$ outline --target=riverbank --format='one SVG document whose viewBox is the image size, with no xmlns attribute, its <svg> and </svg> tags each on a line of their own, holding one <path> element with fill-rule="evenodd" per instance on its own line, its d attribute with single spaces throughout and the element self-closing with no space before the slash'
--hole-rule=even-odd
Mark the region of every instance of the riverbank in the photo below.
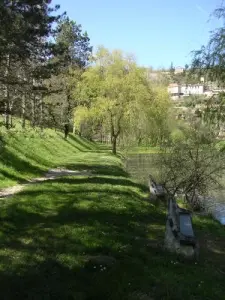
<svg viewBox="0 0 225 300">
<path fill-rule="evenodd" d="M 122 150 L 122 153 L 126 154 L 124 155 L 145 154 L 154 154 L 161 153 L 161 151 L 160 147 L 144 146 L 140 146 L 138 147 L 130 147 L 132 148 Z"/>
<path fill-rule="evenodd" d="M 50 165 L 60 162 L 67 169 L 82 172 L 80 176 L 72 176 L 30 185 L 13 197 L 1 200 L 0 223 L 0 298 L 5 299 L 74 299 L 85 300 L 96 299 L 100 300 L 135 299 L 178 299 L 224 299 L 225 233 L 224 228 L 210 218 L 195 216 L 193 220 L 194 229 L 200 244 L 200 258 L 198 262 L 185 262 L 163 250 L 166 216 L 166 208 L 162 205 L 153 205 L 149 200 L 147 187 L 130 178 L 119 158 L 93 144 L 86 145 L 86 149 L 79 144 L 88 142 L 81 139 L 76 144 L 71 136 L 67 141 L 62 140 L 62 144 L 56 143 L 64 152 L 63 158 L 57 158 L 59 152 L 47 142 L 44 160 Z M 75 143 L 67 148 L 63 146 Z"/>
<path fill-rule="evenodd" d="M 141 183 L 148 184 L 149 173 L 157 180 L 155 181 L 160 181 L 160 170 L 157 163 L 158 159 L 159 159 L 160 153 L 132 153 L 127 155 L 126 160 L 125 159 L 126 165 L 126 170 L 131 174 L 132 178 L 136 178 Z M 225 189 L 221 187 L 224 180 L 224 178 L 221 182 L 220 189 L 213 191 L 211 197 L 201 197 L 202 207 L 206 207 L 206 213 L 209 213 L 211 215 L 223 225 L 225 225 Z"/>
</svg>

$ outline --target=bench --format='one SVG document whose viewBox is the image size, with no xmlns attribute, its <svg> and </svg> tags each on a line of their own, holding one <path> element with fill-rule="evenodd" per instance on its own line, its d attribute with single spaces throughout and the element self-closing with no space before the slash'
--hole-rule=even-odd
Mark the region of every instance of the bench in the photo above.
<svg viewBox="0 0 225 300">
<path fill-rule="evenodd" d="M 165 246 L 169 251 L 178 253 L 183 255 L 187 257 L 196 257 L 198 254 L 198 247 L 197 243 L 192 224 L 191 212 L 185 209 L 179 207 L 174 199 L 170 198 L 168 201 L 168 214 L 166 226 L 165 242 Z"/>
</svg>

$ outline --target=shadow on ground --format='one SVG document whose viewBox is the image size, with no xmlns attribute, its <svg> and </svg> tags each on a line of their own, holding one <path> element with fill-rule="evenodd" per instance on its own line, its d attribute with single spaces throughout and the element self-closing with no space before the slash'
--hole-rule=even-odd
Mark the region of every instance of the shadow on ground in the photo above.
<svg viewBox="0 0 225 300">
<path fill-rule="evenodd" d="M 125 177 L 120 177 L 126 173 L 118 168 L 108 170 L 104 167 L 92 166 L 91 171 L 99 172 L 97 177 L 62 178 L 50 183 L 45 183 L 31 187 L 17 195 L 0 212 L 1 221 L 0 234 L 1 247 L 0 254 L 1 261 L 0 278 L 0 299 L 7 299 L 125 299 L 131 289 L 128 283 L 136 284 L 133 279 L 134 274 L 142 276 L 144 265 L 148 259 L 147 251 L 148 233 L 148 227 L 157 225 L 159 221 L 164 223 L 165 215 L 146 202 L 142 202 L 142 196 L 145 192 L 144 187 Z M 99 265 L 90 267 L 89 260 L 95 255 L 100 256 L 114 257 L 116 264 L 103 270 Z M 154 247 L 150 251 L 156 255 L 161 251 Z M 111 172 L 115 176 L 105 177 Z M 159 242 L 152 239 L 155 245 Z"/>
<path fill-rule="evenodd" d="M 183 262 L 171 263 L 177 259 L 163 251 L 161 247 L 164 235 L 166 215 L 164 207 L 156 207 L 148 201 L 143 201 L 147 191 L 145 187 L 132 181 L 120 167 L 77 164 L 73 164 L 74 169 L 89 169 L 97 175 L 92 177 L 73 177 L 63 178 L 30 187 L 14 197 L 0 211 L 1 224 L 0 229 L 0 299 L 67 299 L 90 300 L 145 299 L 135 295 L 148 295 L 155 299 L 223 299 L 223 291 L 224 277 L 220 273 L 215 271 L 216 266 L 205 260 L 196 265 L 190 261 L 187 265 Z M 95 256 L 102 259 L 102 263 L 92 263 Z M 108 265 L 104 257 L 110 258 L 114 261 L 113 265 Z M 216 280 L 214 286 L 210 285 L 212 274 Z M 198 286 L 200 280 L 205 281 L 202 287 Z M 219 254 L 221 263 L 224 254 Z"/>
</svg>

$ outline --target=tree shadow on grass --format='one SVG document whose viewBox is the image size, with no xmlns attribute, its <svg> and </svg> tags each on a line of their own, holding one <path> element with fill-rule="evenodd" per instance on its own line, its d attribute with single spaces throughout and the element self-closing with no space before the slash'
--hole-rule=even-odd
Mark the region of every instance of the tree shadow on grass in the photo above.
<svg viewBox="0 0 225 300">
<path fill-rule="evenodd" d="M 113 165 L 106 165 L 92 164 L 90 165 L 82 163 L 75 163 L 73 164 L 68 164 L 64 165 L 69 169 L 74 170 L 87 170 L 93 173 L 93 174 L 104 175 L 115 176 L 119 176 L 128 177 L 129 175 L 122 167 Z"/>
<path fill-rule="evenodd" d="M 84 148 L 79 147 L 79 146 L 74 144 L 74 143 L 69 140 L 71 139 L 66 139 L 68 140 L 64 140 L 75 149 L 81 152 L 86 152 L 82 149 Z"/>
<path fill-rule="evenodd" d="M 147 186 L 143 184 L 135 182 L 129 178 L 112 176 L 108 177 L 107 176 L 107 174 L 103 174 L 101 175 L 106 175 L 105 177 L 103 176 L 89 177 L 76 178 L 72 177 L 63 178 L 59 178 L 53 182 L 57 183 L 61 183 L 76 184 L 94 184 L 98 185 L 99 183 L 102 187 L 102 185 L 107 184 L 111 185 L 115 188 L 117 186 L 121 186 L 132 187 L 140 189 L 143 192 L 148 192 L 149 190 Z"/>
<path fill-rule="evenodd" d="M 0 253 L 1 261 L 0 281 L 1 285 L 0 295 L 2 299 L 34 299 L 123 299 L 127 293 L 128 282 L 132 282 L 135 275 L 142 276 L 147 250 L 154 255 L 159 255 L 160 250 L 152 249 L 147 249 L 143 242 L 147 240 L 147 228 L 154 223 L 158 224 L 159 216 L 163 224 L 165 216 L 158 210 L 149 205 L 143 209 L 141 205 L 141 198 L 131 191 L 109 190 L 101 184 L 101 179 L 104 183 L 105 178 L 86 178 L 87 183 L 91 185 L 90 190 L 80 188 L 77 192 L 72 188 L 86 183 L 84 178 L 66 178 L 52 184 L 56 186 L 53 193 L 52 186 L 47 184 L 44 189 L 40 186 L 38 191 L 27 190 L 16 196 L 14 201 L 0 211 L 1 223 L 0 229 L 1 233 L 0 237 L 1 247 Z M 89 258 L 97 255 L 104 255 L 116 258 L 116 265 L 104 271 L 88 264 Z M 127 205 L 127 209 L 113 208 L 107 206 L 104 196 L 108 198 L 108 203 L 115 195 L 119 196 L 118 204 Z M 117 178 L 119 183 L 129 187 L 129 180 Z M 70 187 L 68 193 L 59 188 L 67 182 Z M 82 203 L 91 202 L 90 192 L 92 195 L 93 206 L 82 207 Z M 107 184 L 116 184 L 116 180 L 108 178 Z M 48 199 L 49 195 L 53 200 L 50 208 Z M 95 203 L 93 193 L 99 195 Z M 18 201 L 22 195 L 24 202 Z"/>
<path fill-rule="evenodd" d="M 51 167 L 52 163 L 53 162 L 49 162 L 49 160 L 45 159 L 40 155 L 40 156 L 35 153 L 36 154 L 32 153 L 32 154 L 25 152 L 27 153 L 22 152 L 24 151 L 18 147 L 14 146 L 14 148 L 17 152 L 23 154 L 21 155 L 26 156 L 26 159 L 30 159 L 28 160 L 35 162 L 33 163 L 38 163 L 39 165 L 43 165 L 45 167 Z M 29 163 L 30 165 L 34 165 L 30 162 Z"/>
<path fill-rule="evenodd" d="M 210 266 L 204 269 L 208 262 L 204 260 L 197 270 L 196 265 L 189 263 L 170 264 L 175 260 L 174 256 L 164 252 L 157 244 L 163 240 L 165 227 L 166 215 L 161 209 L 142 201 L 141 197 L 132 191 L 132 186 L 128 180 L 120 178 L 66 178 L 34 187 L 39 190 L 26 190 L 15 197 L 14 201 L 0 211 L 1 222 L 0 247 L 0 299 L 38 299 L 73 299 L 86 300 L 91 299 L 106 300 L 129 299 L 130 294 L 137 291 L 149 292 L 154 299 L 200 299 L 203 295 L 200 289 L 192 289 L 186 294 L 187 281 L 197 272 L 204 275 L 204 279 L 211 278 L 212 270 Z M 97 256 L 113 257 L 116 261 L 114 265 L 103 270 L 99 265 L 89 264 L 90 258 Z M 224 280 L 223 276 L 215 272 L 218 285 Z M 208 296 L 212 299 L 214 291 L 207 290 Z M 123 188 L 118 190 L 117 181 Z M 112 185 L 113 189 L 108 190 L 108 184 Z M 105 179 L 109 180 L 105 186 Z M 200 279 L 195 279 L 194 284 Z"/>
<path fill-rule="evenodd" d="M 69 136 L 69 138 L 65 140 L 69 145 L 75 149 L 81 152 L 82 152 L 86 153 L 84 152 L 97 153 L 105 153 L 109 151 L 106 151 L 110 149 L 106 149 L 99 147 L 96 143 L 96 146 L 94 143 L 93 147 L 88 146 L 87 147 L 85 143 L 80 142 L 80 141 L 75 143 L 71 141 L 71 140 L 75 139 L 71 136 Z"/>
<path fill-rule="evenodd" d="M 84 150 L 97 150 L 95 149 L 99 147 L 97 145 L 96 143 L 91 141 L 84 138 L 81 138 L 73 134 L 70 134 L 69 137 L 71 139 L 77 144 L 79 144 L 82 148 L 83 146 Z"/>
<path fill-rule="evenodd" d="M 20 181 L 18 180 L 24 179 L 22 175 L 27 173 L 34 174 L 41 174 L 43 171 L 43 169 L 39 167 L 35 166 L 31 163 L 19 157 L 7 149 L 6 148 L 1 152 L 0 156 L 5 166 L 9 167 L 16 171 L 18 173 L 12 174 L 4 170 L 0 170 L 0 171 L 3 175 L 4 176 L 13 180 Z"/>
<path fill-rule="evenodd" d="M 22 175 L 21 177 L 20 174 L 14 175 L 16 174 L 12 174 L 14 173 L 9 171 L 11 170 L 7 170 L 3 169 L 0 167 L 0 173 L 4 178 L 9 179 L 13 181 L 18 182 L 20 181 L 21 183 L 24 179 Z"/>
<path fill-rule="evenodd" d="M 77 284 L 77 278 L 76 273 L 78 272 L 77 268 L 71 268 L 68 266 L 59 262 L 55 259 L 50 257 L 46 257 L 43 262 L 39 263 L 33 259 L 32 266 L 29 265 L 29 259 L 27 262 L 28 267 L 24 270 L 24 274 L 13 274 L 12 272 L 8 272 L 8 273 L 0 271 L 0 283 L 2 288 L 0 290 L 0 299 L 27 299 L 31 300 L 56 299 L 85 299 L 83 298 L 79 298 L 82 294 L 76 289 L 80 287 Z M 4 257 L 0 256 L 1 261 Z"/>
<path fill-rule="evenodd" d="M 11 267 L 11 272 L 6 271 L 1 273 L 1 295 L 6 298 L 11 300 L 15 296 L 21 299 L 26 299 L 25 296 L 29 299 L 67 299 L 68 296 L 72 299 L 77 299 L 77 292 L 80 291 L 79 295 L 84 299 L 95 296 L 99 299 L 123 299 L 116 297 L 124 295 L 124 291 L 120 289 L 120 273 L 123 271 L 123 276 L 121 279 L 125 284 L 131 281 L 134 274 L 141 274 L 141 270 L 146 262 L 146 249 L 140 247 L 140 242 L 135 239 L 136 235 L 146 238 L 145 224 L 143 219 L 147 220 L 147 215 L 142 216 L 142 225 L 137 225 L 129 224 L 130 216 L 125 214 L 122 219 L 119 214 L 111 213 L 107 211 L 97 212 L 90 213 L 86 211 L 78 211 L 70 206 L 68 206 L 59 211 L 57 217 L 36 218 L 37 224 L 34 223 L 34 215 L 17 209 L 18 216 L 22 215 L 24 219 L 31 218 L 32 222 L 28 221 L 29 226 L 21 226 L 21 217 L 14 223 L 17 233 L 16 235 L 14 231 L 13 238 L 8 235 L 8 242 L 3 244 L 6 249 L 10 248 L 15 254 L 21 256 L 19 264 Z M 105 255 L 114 257 L 118 263 L 113 269 L 105 271 L 103 276 L 100 269 L 96 270 L 85 263 L 91 257 L 97 255 Z M 83 226 L 90 228 L 88 234 L 83 233 L 82 235 L 75 236 L 65 233 L 60 235 L 60 227 L 70 227 L 73 232 L 75 227 L 79 233 Z M 33 245 L 28 245 L 20 242 L 21 237 L 33 236 Z M 83 260 L 78 267 L 71 262 L 77 260 L 79 256 L 83 256 Z M 36 256 L 40 256 L 43 262 L 39 263 Z M 103 282 L 105 286 L 100 286 Z M 4 256 L 1 261 L 4 262 Z M 69 223 L 73 219 L 73 223 Z M 44 230 L 48 227 L 48 231 Z M 86 235 L 86 239 L 82 240 Z M 129 273 L 133 269 L 132 274 Z"/>
</svg>

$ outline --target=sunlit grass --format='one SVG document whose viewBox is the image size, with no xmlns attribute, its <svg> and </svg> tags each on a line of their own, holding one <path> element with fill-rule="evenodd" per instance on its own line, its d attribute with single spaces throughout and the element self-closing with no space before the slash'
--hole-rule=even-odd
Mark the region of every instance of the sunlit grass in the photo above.
<svg viewBox="0 0 225 300">
<path fill-rule="evenodd" d="M 164 251 L 163 246 L 166 218 L 166 205 L 155 205 L 149 201 L 148 188 L 132 180 L 124 170 L 121 160 L 105 148 L 80 138 L 72 136 L 66 142 L 61 134 L 47 131 L 44 136 L 34 132 L 27 133 L 13 132 L 3 137 L 4 147 L 1 155 L 2 159 L 1 170 L 7 172 L 2 174 L 2 187 L 41 174 L 51 167 L 62 166 L 75 170 L 89 170 L 92 175 L 67 177 L 39 184 L 33 184 L 10 199 L 2 199 L 0 205 L 0 299 L 35 299 L 117 300 L 129 299 L 142 300 L 147 294 L 150 299 L 169 299 L 173 300 L 186 299 L 211 299 L 224 300 L 225 246 L 225 230 L 220 224 L 209 217 L 194 216 L 193 221 L 194 230 L 200 245 L 200 256 L 198 262 L 184 260 Z M 106 263 L 107 259 L 113 261 L 112 265 Z M 102 263 L 96 263 L 96 257 L 100 259 Z"/>
<path fill-rule="evenodd" d="M 157 154 L 162 152 L 162 149 L 161 151 L 160 147 L 145 146 L 141 146 L 139 147 L 132 147 L 128 149 L 126 149 L 123 151 L 121 152 L 123 152 L 127 155 L 138 154 Z"/>
<path fill-rule="evenodd" d="M 89 156 L 84 154 L 87 152 L 96 151 L 102 152 L 101 146 L 87 140 L 71 134 L 67 140 L 64 139 L 62 133 L 51 130 L 46 130 L 43 132 L 37 132 L 34 130 L 29 129 L 26 131 L 22 131 L 12 130 L 8 132 L 1 128 L 0 163 L 0 187 L 6 187 L 14 185 L 19 182 L 35 177 L 42 176 L 49 168 L 59 167 L 74 161 L 74 156 L 79 156 L 78 161 L 83 161 L 82 153 L 86 160 Z M 96 154 L 96 158 L 101 159 L 101 154 Z"/>
<path fill-rule="evenodd" d="M 69 161 L 70 168 L 92 170 L 92 176 L 68 177 L 49 182 L 33 185 L 12 198 L 0 211 L 1 222 L 0 231 L 1 250 L 0 277 L 2 299 L 13 299 L 15 293 L 22 299 L 82 299 L 131 299 L 131 295 L 138 294 L 150 295 L 155 299 L 224 299 L 224 283 L 223 264 L 225 260 L 223 247 L 225 235 L 222 227 L 210 218 L 194 217 L 194 228 L 202 246 L 200 252 L 200 262 L 187 262 L 165 252 L 162 247 L 164 238 L 166 215 L 166 210 L 164 206 L 156 206 L 146 200 L 148 189 L 144 186 L 132 181 L 123 170 L 120 160 L 109 153 L 100 153 L 89 152 L 74 156 L 73 164 Z M 116 263 L 112 265 L 90 263 L 91 259 L 96 256 L 114 258 Z"/>
</svg>

